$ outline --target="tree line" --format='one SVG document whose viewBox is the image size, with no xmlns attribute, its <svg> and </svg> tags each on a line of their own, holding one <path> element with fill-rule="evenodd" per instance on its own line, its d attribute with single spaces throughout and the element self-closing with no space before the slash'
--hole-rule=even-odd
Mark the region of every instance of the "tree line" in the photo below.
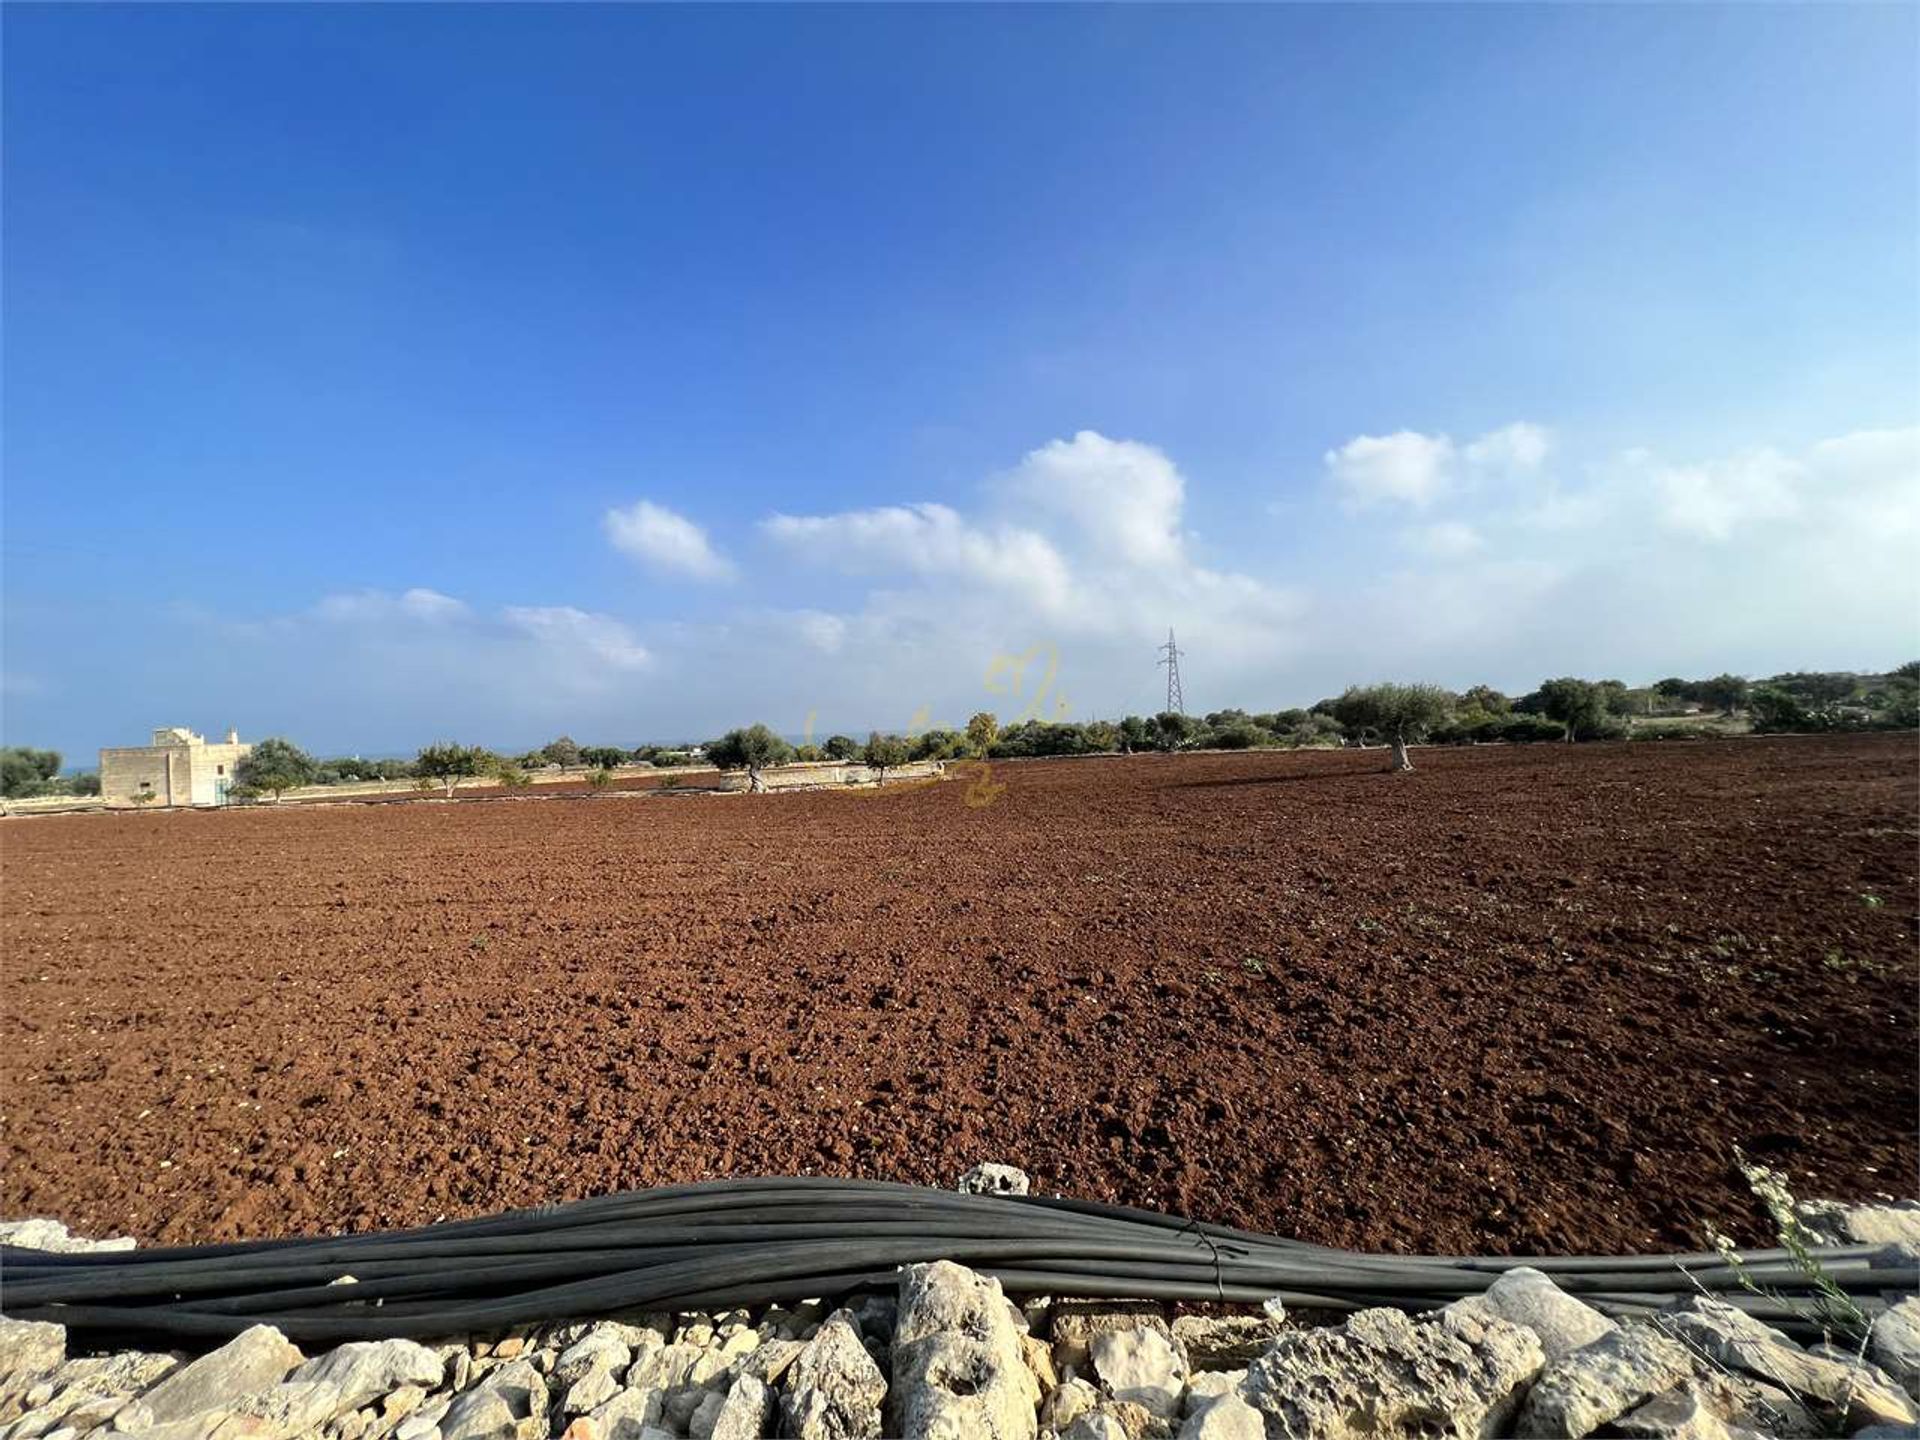
<svg viewBox="0 0 1920 1440">
<path fill-rule="evenodd" d="M 1391 750 L 1393 766 L 1411 768 L 1406 747 L 1415 744 L 1541 743 L 1697 735 L 1709 730 L 1639 722 L 1745 717 L 1756 733 L 1832 733 L 1920 727 L 1920 660 L 1883 674 L 1795 671 L 1756 680 L 1728 673 L 1697 680 L 1671 676 L 1643 687 L 1568 676 L 1543 681 L 1535 690 L 1513 698 L 1485 684 L 1455 692 L 1434 685 L 1390 683 L 1354 687 L 1307 707 L 1256 713 L 1231 707 L 1198 717 L 1175 713 L 1075 722 L 1028 719 L 1003 727 L 992 712 L 975 713 L 963 730 L 938 727 L 908 735 L 872 732 L 864 742 L 842 733 L 795 746 L 763 723 L 742 727 L 704 745 L 583 746 L 564 734 L 540 748 L 513 756 L 451 741 L 435 742 L 408 759 L 315 758 L 282 736 L 261 740 L 237 766 L 230 798 L 278 797 L 293 788 L 360 781 L 405 780 L 451 795 L 459 780 L 489 778 L 509 787 L 526 786 L 537 769 L 586 767 L 588 784 L 608 785 L 614 767 L 640 762 L 664 769 L 703 762 L 747 773 L 751 789 L 764 789 L 763 770 L 789 762 L 862 762 L 878 773 L 923 760 L 1004 759 L 1204 749 L 1305 748 L 1380 744 Z M 0 747 L 0 797 L 91 796 L 101 791 L 97 773 L 62 776 L 59 751 Z"/>
</svg>

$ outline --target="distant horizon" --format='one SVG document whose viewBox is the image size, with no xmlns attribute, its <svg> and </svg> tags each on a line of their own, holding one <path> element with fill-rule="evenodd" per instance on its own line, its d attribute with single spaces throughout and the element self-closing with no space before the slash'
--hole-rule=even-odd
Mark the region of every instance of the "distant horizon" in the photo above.
<svg viewBox="0 0 1920 1440">
<path fill-rule="evenodd" d="M 1544 675 L 1764 674 L 1920 650 L 1920 10 L 1913 6 L 67 6 L 11 5 L 1 63 L 7 191 L 0 739 L 84 755 L 193 715 L 375 755 L 432 735 L 716 734 L 737 723 L 895 730 L 1038 704 L 1084 717 L 1159 710 L 1155 647 L 1178 628 L 1191 710 L 1324 695 L 1375 677 L 1532 687 Z"/>
<path fill-rule="evenodd" d="M 495 745 L 460 734 L 434 735 L 404 749 L 353 750 L 308 743 L 301 735 L 279 732 L 248 733 L 245 727 L 219 727 L 217 731 L 186 727 L 200 735 L 224 735 L 229 728 L 238 729 L 241 742 L 252 743 L 268 738 L 287 738 L 316 759 L 410 760 L 426 745 L 446 741 L 474 745 L 507 757 L 531 753 L 564 736 L 587 748 L 602 745 L 631 751 L 650 746 L 666 749 L 682 749 L 706 745 L 731 729 L 761 723 L 774 727 L 765 717 L 744 717 L 699 738 L 665 740 L 645 738 L 630 743 L 600 735 L 583 734 L 564 729 L 534 740 Z M 837 734 L 863 741 L 869 734 L 917 734 L 933 729 L 964 730 L 972 712 L 950 720 L 920 725 L 911 730 L 898 726 L 838 726 L 792 731 L 774 730 L 789 745 L 818 744 Z M 986 705 L 978 708 L 995 714 L 1002 727 L 1032 719 L 1071 724 L 1085 724 L 1100 721 L 1118 722 L 1132 714 L 1149 720 L 1165 707 L 1120 713 L 1050 716 L 1003 715 Z M 1260 714 L 1310 707 L 1340 694 L 1336 691 L 1313 699 L 1269 706 L 1231 702 L 1199 708 L 1189 705 L 1184 713 L 1196 718 L 1233 709 Z M 1751 682 L 1799 672 L 1857 675 L 1863 679 L 1883 678 L 1915 656 L 1880 669 L 1842 669 L 1802 666 L 1741 677 Z M 61 775 L 83 773 L 97 768 L 97 748 L 90 764 L 78 764 L 57 744 L 31 746 L 59 751 L 62 757 Z M 1546 676 L 1526 688 L 1491 687 L 1513 699 L 1523 698 L 1552 676 Z M 1627 683 L 1630 690 L 1644 690 L 1678 672 L 1667 671 L 1649 680 Z M 1487 681 L 1474 681 L 1464 685 L 1445 685 L 1455 695 Z M 1711 677 L 1703 674 L 1679 677 L 1700 681 Z M 1581 677 L 1596 680 L 1621 678 L 1596 675 Z M 1355 685 L 1393 678 L 1376 676 Z M 6 744 L 32 744 L 9 739 Z M 162 727 L 148 726 L 145 734 Z M 132 746 L 139 741 L 120 742 Z"/>
</svg>

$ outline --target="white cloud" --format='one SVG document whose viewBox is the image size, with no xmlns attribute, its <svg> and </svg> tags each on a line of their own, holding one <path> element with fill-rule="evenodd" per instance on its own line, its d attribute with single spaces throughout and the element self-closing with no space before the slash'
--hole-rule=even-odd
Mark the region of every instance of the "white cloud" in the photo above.
<svg viewBox="0 0 1920 1440">
<path fill-rule="evenodd" d="M 1326 451 L 1323 460 L 1332 478 L 1351 503 L 1361 507 L 1391 502 L 1423 509 L 1438 499 L 1449 486 L 1455 453 L 1452 441 L 1444 435 L 1432 436 L 1405 430 L 1382 436 L 1359 435 L 1338 449 Z"/>
<path fill-rule="evenodd" d="M 1658 497 L 1660 519 L 1671 528 L 1709 540 L 1725 541 L 1740 527 L 1757 522 L 1789 518 L 1800 512 L 1800 493 L 1807 474 L 1805 466 L 1772 450 L 1765 449 L 1695 465 L 1654 465 L 1649 474 Z"/>
<path fill-rule="evenodd" d="M 397 594 L 370 588 L 326 595 L 314 606 L 314 614 L 327 621 L 354 623 L 374 621 L 409 620 L 436 623 L 458 621 L 471 616 L 470 608 L 459 600 L 428 588 L 416 587 Z"/>
<path fill-rule="evenodd" d="M 1468 464 L 1476 467 L 1526 471 L 1538 469 L 1551 449 L 1551 434 L 1545 427 L 1525 421 L 1517 421 L 1481 436 L 1466 446 L 1463 453 Z"/>
<path fill-rule="evenodd" d="M 706 581 L 731 579 L 735 572 L 733 565 L 713 548 L 701 527 L 678 513 L 643 499 L 624 509 L 609 509 L 602 521 L 610 542 L 654 571 Z"/>
<path fill-rule="evenodd" d="M 922 503 L 816 516 L 773 515 L 761 523 L 763 532 L 788 551 L 815 564 L 853 574 L 909 573 L 927 577 L 947 577 L 1020 593 L 1050 611 L 1066 602 L 1069 577 L 1064 559 L 1045 537 L 1030 529 L 1004 525 L 990 529 L 972 524 L 946 505 Z"/>
<path fill-rule="evenodd" d="M 638 669 L 648 664 L 650 656 L 627 625 L 613 617 L 565 606 L 507 606 L 501 613 L 505 623 L 563 658 L 581 657 L 617 670 Z"/>
<path fill-rule="evenodd" d="M 1172 461 L 1158 448 L 1132 441 L 1114 440 L 1085 429 L 1069 440 L 1057 439 L 1028 453 L 1019 466 L 1001 481 L 1003 492 L 1010 500 L 1067 518 L 1093 548 L 1134 565 L 1173 565 L 1184 559 L 1180 522 L 1184 499 L 1184 479 Z"/>
<path fill-rule="evenodd" d="M 1471 555 L 1484 548 L 1484 540 L 1475 528 L 1467 522 L 1448 520 L 1410 528 L 1402 532 L 1402 542 L 1411 550 L 1441 560 L 1457 560 Z"/>
<path fill-rule="evenodd" d="M 1460 448 L 1448 435 L 1403 430 L 1385 435 L 1359 435 L 1322 456 L 1329 475 L 1351 508 L 1361 509 L 1381 504 L 1400 504 L 1421 510 L 1457 493 L 1471 491 L 1483 477 L 1518 476 L 1540 470 L 1552 446 L 1551 432 L 1545 427 L 1528 421 L 1516 421 L 1484 434 Z"/>
</svg>

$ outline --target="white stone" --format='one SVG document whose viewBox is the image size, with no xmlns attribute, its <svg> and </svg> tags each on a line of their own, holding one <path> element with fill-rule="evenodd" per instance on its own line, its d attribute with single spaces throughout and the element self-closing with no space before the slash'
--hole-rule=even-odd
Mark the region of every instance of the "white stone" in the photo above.
<svg viewBox="0 0 1920 1440">
<path fill-rule="evenodd" d="M 1186 1379 L 1185 1366 L 1166 1335 L 1155 1329 L 1143 1328 L 1097 1335 L 1091 1344 L 1092 1366 L 1101 1384 L 1114 1398 L 1142 1405 L 1153 1415 L 1170 1420 L 1178 1416 Z"/>
<path fill-rule="evenodd" d="M 1501 1320 L 1441 1311 L 1413 1320 L 1396 1309 L 1359 1311 L 1338 1328 L 1287 1331 L 1250 1367 L 1241 1393 L 1265 1416 L 1268 1440 L 1381 1440 L 1417 1436 L 1425 1440 L 1474 1440 L 1501 1433 L 1545 1359 L 1533 1332 Z"/>
<path fill-rule="evenodd" d="M 881 1407 L 887 1392 L 886 1378 L 864 1347 L 850 1316 L 842 1310 L 829 1317 L 791 1366 L 786 1378 L 786 1392 L 783 1403 L 789 1435 L 795 1440 L 874 1440 L 882 1433 Z"/>
<path fill-rule="evenodd" d="M 1517 1267 L 1502 1274 L 1484 1293 L 1457 1301 L 1445 1308 L 1452 1310 L 1471 1309 L 1531 1329 L 1540 1340 L 1548 1364 L 1612 1331 L 1615 1323 L 1596 1310 L 1559 1289 L 1545 1273 L 1531 1267 Z"/>
<path fill-rule="evenodd" d="M 1027 1365 L 1014 1315 L 998 1283 L 950 1261 L 906 1266 L 901 1272 L 899 1302 L 892 1344 L 893 1382 L 891 1405 L 895 1433 L 909 1440 L 926 1440 L 955 1435 L 979 1436 L 983 1440 L 1031 1440 L 1037 1432 L 1038 1383 Z"/>
<path fill-rule="evenodd" d="M 1576 1440 L 1677 1386 L 1691 1373 L 1690 1359 L 1684 1347 L 1647 1326 L 1618 1328 L 1548 1364 L 1534 1384 L 1520 1412 L 1517 1430 L 1523 1435 Z"/>
<path fill-rule="evenodd" d="M 1238 1394 L 1230 1392 L 1215 1399 L 1190 1416 L 1179 1431 L 1179 1440 L 1266 1440 L 1263 1415 Z"/>
<path fill-rule="evenodd" d="M 957 1189 L 963 1194 L 1024 1196 L 1030 1194 L 1030 1178 L 1024 1170 L 1009 1165 L 988 1162 L 976 1165 L 961 1175 Z"/>
</svg>

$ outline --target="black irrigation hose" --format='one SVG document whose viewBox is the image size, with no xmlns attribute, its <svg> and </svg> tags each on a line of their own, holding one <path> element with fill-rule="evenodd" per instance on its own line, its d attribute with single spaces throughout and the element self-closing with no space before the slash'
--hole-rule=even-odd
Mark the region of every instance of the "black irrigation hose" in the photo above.
<svg viewBox="0 0 1920 1440">
<path fill-rule="evenodd" d="M 1139 1209 L 1044 1197 L 976 1197 L 883 1182 L 798 1178 L 727 1181 L 618 1194 L 470 1220 L 361 1235 L 60 1255 L 0 1246 L 0 1308 L 14 1318 L 58 1321 L 74 1329 L 211 1343 L 263 1322 L 304 1343 L 395 1337 L 428 1338 L 633 1311 L 718 1310 L 890 1289 L 902 1264 L 950 1258 L 997 1277 L 1011 1293 L 1097 1298 L 1256 1303 L 1273 1297 L 1292 1307 L 1341 1312 L 1380 1304 L 1419 1312 L 1484 1290 L 1506 1270 L 1532 1264 L 1604 1313 L 1647 1314 L 1676 1297 L 1706 1290 L 1781 1328 L 1809 1335 L 1813 1280 L 1785 1250 L 1750 1251 L 1736 1268 L 1716 1253 L 1615 1257 L 1409 1257 L 1348 1252 Z M 1823 1280 L 1871 1316 L 1886 1308 L 1882 1292 L 1920 1287 L 1920 1267 L 1871 1269 L 1872 1246 L 1848 1246 L 1818 1251 Z"/>
</svg>

